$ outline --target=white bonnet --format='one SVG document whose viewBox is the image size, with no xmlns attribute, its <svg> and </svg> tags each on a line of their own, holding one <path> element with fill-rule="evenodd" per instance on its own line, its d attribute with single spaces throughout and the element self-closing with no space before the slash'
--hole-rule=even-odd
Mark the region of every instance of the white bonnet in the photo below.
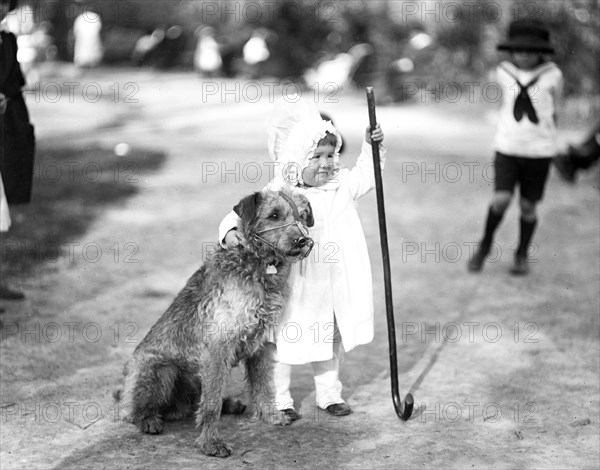
<svg viewBox="0 0 600 470">
<path fill-rule="evenodd" d="M 302 184 L 301 171 L 306 167 L 319 142 L 328 132 L 336 136 L 337 140 L 335 151 L 337 159 L 342 143 L 342 137 L 330 121 L 323 120 L 313 103 L 296 95 L 289 95 L 281 98 L 275 102 L 273 110 L 266 124 L 268 136 L 268 146 L 270 158 L 276 163 L 276 177 L 282 177 L 286 183 L 293 185 Z"/>
</svg>

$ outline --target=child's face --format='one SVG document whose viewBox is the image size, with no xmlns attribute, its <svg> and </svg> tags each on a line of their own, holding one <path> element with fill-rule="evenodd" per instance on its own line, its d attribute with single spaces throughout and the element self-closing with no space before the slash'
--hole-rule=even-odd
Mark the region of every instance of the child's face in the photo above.
<svg viewBox="0 0 600 470">
<path fill-rule="evenodd" d="M 333 145 L 319 145 L 310 159 L 307 167 L 302 170 L 302 177 L 305 184 L 312 187 L 317 187 L 322 185 L 331 180 L 338 170 L 338 163 L 335 154 L 335 149 Z"/>
<path fill-rule="evenodd" d="M 515 64 L 519 68 L 525 70 L 530 70 L 534 68 L 542 62 L 541 54 L 539 52 L 531 51 L 516 50 L 512 52 L 512 57 Z"/>
</svg>

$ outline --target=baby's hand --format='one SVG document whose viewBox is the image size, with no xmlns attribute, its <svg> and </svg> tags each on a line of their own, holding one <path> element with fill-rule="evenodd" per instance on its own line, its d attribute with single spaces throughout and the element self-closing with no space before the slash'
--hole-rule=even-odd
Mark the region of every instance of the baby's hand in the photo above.
<svg viewBox="0 0 600 470">
<path fill-rule="evenodd" d="M 232 229 L 227 232 L 224 238 L 224 243 L 226 248 L 232 248 L 239 245 L 244 245 L 246 240 L 242 234 L 236 229 Z"/>
<path fill-rule="evenodd" d="M 371 128 L 369 125 L 366 130 L 365 139 L 367 143 L 371 144 L 371 140 L 372 140 L 381 144 L 384 138 L 384 135 L 379 124 L 378 125 L 377 123 L 375 128 L 371 133 Z"/>
</svg>

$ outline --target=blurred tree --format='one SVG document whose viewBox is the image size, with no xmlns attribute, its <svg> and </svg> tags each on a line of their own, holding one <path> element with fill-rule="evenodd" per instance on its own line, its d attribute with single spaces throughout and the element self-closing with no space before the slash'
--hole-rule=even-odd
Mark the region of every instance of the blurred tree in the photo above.
<svg viewBox="0 0 600 470">
<path fill-rule="evenodd" d="M 74 7 L 76 2 L 61 0 L 62 1 L 48 0 L 31 0 L 20 2 L 30 4 L 33 8 L 35 21 L 38 23 L 44 22 L 51 25 L 49 31 L 53 38 L 56 49 L 56 59 L 61 60 L 70 60 L 73 55 L 73 46 L 69 38 L 69 33 L 74 19 L 73 14 L 69 19 L 69 9 Z"/>
<path fill-rule="evenodd" d="M 421 68 L 421 75 L 439 83 L 482 79 L 503 56 L 496 51 L 496 44 L 505 37 L 508 24 L 513 19 L 534 16 L 549 22 L 557 52 L 554 58 L 565 74 L 567 94 L 583 93 L 590 95 L 599 95 L 600 20 L 598 0 L 533 1 L 527 0 L 463 2 L 448 0 L 424 0 L 419 2 L 398 0 L 352 1 L 319 0 L 135 0 L 28 0 L 37 10 L 41 19 L 51 22 L 59 59 L 67 60 L 72 57 L 72 46 L 69 35 L 78 8 L 94 5 L 100 12 L 106 34 L 114 28 L 121 28 L 120 38 L 130 31 L 150 32 L 159 25 L 182 27 L 181 47 L 185 49 L 182 59 L 192 65 L 194 31 L 201 25 L 212 25 L 223 48 L 227 70 L 234 76 L 243 45 L 249 38 L 253 29 L 262 27 L 272 32 L 268 44 L 271 55 L 264 69 L 266 73 L 279 77 L 294 78 L 301 76 L 304 70 L 320 60 L 348 50 L 356 43 L 370 43 L 376 52 L 370 59 L 366 72 L 383 77 L 391 63 L 402 57 L 412 36 L 417 32 L 427 32 L 434 42 L 415 59 L 415 69 Z M 403 14 L 416 8 L 417 12 L 412 15 Z"/>
<path fill-rule="evenodd" d="M 596 97 L 600 92 L 600 37 L 599 32 L 600 18 L 597 0 L 582 0 L 533 2 L 529 0 L 521 0 L 501 2 L 482 0 L 468 8 L 460 2 L 443 0 L 429 6 L 429 14 L 424 17 L 429 20 L 420 25 L 433 36 L 434 44 L 420 52 L 414 57 L 415 67 L 413 74 L 406 76 L 407 80 L 420 81 L 431 90 L 450 81 L 459 84 L 483 79 L 506 54 L 496 50 L 497 44 L 505 39 L 509 23 L 514 20 L 534 17 L 545 21 L 549 26 L 556 53 L 552 58 L 562 70 L 565 76 L 565 95 L 582 94 Z M 407 51 L 405 47 L 401 54 L 406 55 Z M 423 8 L 424 3 L 418 3 Z"/>
<path fill-rule="evenodd" d="M 568 2 L 551 2 L 557 4 L 546 12 L 545 18 L 551 28 L 553 43 L 556 51 L 555 60 L 564 73 L 565 79 L 565 95 L 579 94 L 596 95 L 600 94 L 600 17 L 598 4 L 597 0 L 579 0 Z"/>
<path fill-rule="evenodd" d="M 332 30 L 331 26 L 318 18 L 319 6 L 320 1 L 300 2 L 293 0 L 283 0 L 275 5 L 272 15 L 268 15 L 263 22 L 263 26 L 274 32 L 277 39 L 270 44 L 271 50 L 271 62 L 276 64 L 272 69 L 275 75 L 281 77 L 299 77 L 305 68 L 313 64 L 319 56 L 322 45 L 327 43 L 327 36 Z"/>
</svg>

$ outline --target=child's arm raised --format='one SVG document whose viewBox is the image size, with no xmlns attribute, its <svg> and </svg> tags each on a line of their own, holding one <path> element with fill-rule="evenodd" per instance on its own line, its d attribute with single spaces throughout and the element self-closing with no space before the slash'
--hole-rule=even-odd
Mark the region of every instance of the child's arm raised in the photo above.
<svg viewBox="0 0 600 470">
<path fill-rule="evenodd" d="M 384 135 L 380 125 L 378 123 L 373 131 L 371 131 L 371 126 L 367 126 L 365 133 L 365 141 L 371 145 L 373 141 L 377 142 L 381 146 L 384 138 Z"/>
<path fill-rule="evenodd" d="M 371 149 L 372 142 L 376 142 L 379 146 L 380 154 L 380 162 L 382 170 L 384 166 L 386 149 L 382 144 L 384 135 L 379 124 L 376 127 L 372 132 L 370 126 L 367 127 L 364 140 L 362 146 L 361 153 L 357 160 L 355 167 L 350 170 L 348 180 L 348 188 L 353 199 L 358 199 L 375 187 L 375 183 L 373 163 L 372 148 Z"/>
</svg>

